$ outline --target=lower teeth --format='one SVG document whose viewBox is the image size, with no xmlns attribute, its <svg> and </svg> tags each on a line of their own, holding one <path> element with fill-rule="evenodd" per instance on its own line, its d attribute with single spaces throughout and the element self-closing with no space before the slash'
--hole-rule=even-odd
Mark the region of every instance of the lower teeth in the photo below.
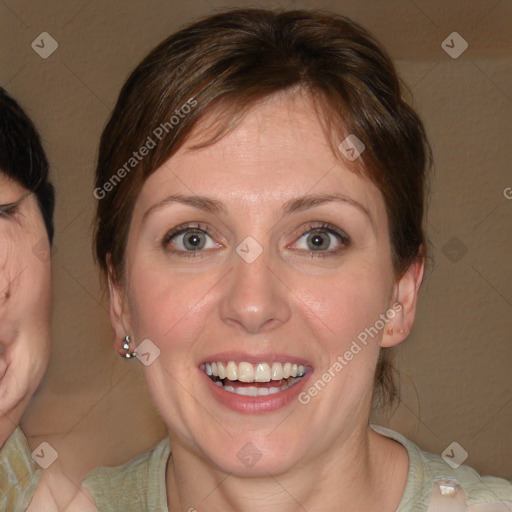
<svg viewBox="0 0 512 512">
<path fill-rule="evenodd" d="M 252 386 L 243 386 L 235 387 L 227 385 L 223 385 L 222 381 L 215 381 L 215 384 L 220 387 L 229 392 L 241 395 L 248 396 L 265 396 L 275 394 L 285 390 L 293 385 L 301 379 L 301 377 L 290 378 L 290 381 L 283 385 L 284 386 L 267 388 Z"/>
</svg>

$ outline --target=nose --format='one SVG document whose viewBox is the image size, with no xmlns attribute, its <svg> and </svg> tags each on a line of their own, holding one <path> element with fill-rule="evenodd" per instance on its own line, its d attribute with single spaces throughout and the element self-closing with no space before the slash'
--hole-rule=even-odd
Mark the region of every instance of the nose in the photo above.
<svg viewBox="0 0 512 512">
<path fill-rule="evenodd" d="M 223 321 L 236 326 L 252 334 L 269 331 L 289 321 L 291 309 L 286 294 L 288 289 L 278 276 L 278 269 L 269 267 L 268 251 L 264 251 L 256 260 L 249 263 L 235 253 L 233 255 L 234 267 L 228 275 L 228 281 L 220 305 L 220 314 Z"/>
</svg>

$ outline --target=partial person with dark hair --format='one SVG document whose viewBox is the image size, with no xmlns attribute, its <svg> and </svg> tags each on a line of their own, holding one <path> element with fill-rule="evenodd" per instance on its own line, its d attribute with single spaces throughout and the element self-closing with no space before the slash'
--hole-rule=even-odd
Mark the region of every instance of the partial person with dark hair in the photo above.
<svg viewBox="0 0 512 512">
<path fill-rule="evenodd" d="M 51 271 L 50 254 L 53 235 L 54 189 L 49 180 L 48 163 L 37 132 L 33 124 L 15 100 L 0 88 L 0 511 L 18 511 L 25 510 L 33 495 L 41 475 L 34 462 L 28 445 L 19 423 L 46 370 L 50 351 Z"/>
<path fill-rule="evenodd" d="M 223 12 L 200 20 L 167 38 L 142 61 L 127 80 L 101 139 L 94 194 L 98 198 L 95 252 L 109 290 L 111 319 L 120 356 L 140 360 L 150 395 L 168 430 L 168 439 L 122 467 L 95 469 L 83 482 L 100 512 L 165 511 L 373 511 L 508 510 L 512 504 L 512 485 L 501 478 L 481 477 L 468 466 L 452 469 L 441 457 L 425 452 L 397 432 L 368 423 L 372 407 L 396 399 L 389 351 L 407 338 L 412 328 L 427 255 L 423 223 L 431 155 L 422 121 L 404 100 L 394 64 L 370 34 L 347 18 L 326 12 L 246 9 Z"/>
</svg>

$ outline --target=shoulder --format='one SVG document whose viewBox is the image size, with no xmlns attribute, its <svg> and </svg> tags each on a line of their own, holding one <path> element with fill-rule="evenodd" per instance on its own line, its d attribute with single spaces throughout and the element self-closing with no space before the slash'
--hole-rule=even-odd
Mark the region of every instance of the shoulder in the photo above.
<svg viewBox="0 0 512 512">
<path fill-rule="evenodd" d="M 436 493 L 442 497 L 459 491 L 470 510 L 491 510 L 486 508 L 475 508 L 479 506 L 502 503 L 509 505 L 502 510 L 512 510 L 512 483 L 502 478 L 481 475 L 471 467 L 467 465 L 450 464 L 441 456 L 420 450 L 426 468 L 427 482 L 431 483 L 433 500 Z M 453 458 L 453 452 L 444 456 L 448 459 Z M 497 508 L 492 510 L 500 510 Z"/>
<path fill-rule="evenodd" d="M 55 512 L 98 512 L 87 492 L 77 492 L 76 487 L 66 478 L 56 478 L 51 469 L 39 470 L 34 460 L 26 438 L 19 426 L 0 450 L 0 511 Z M 35 449 L 34 454 L 37 460 L 39 450 Z M 63 506 L 62 494 L 66 498 Z"/>
<path fill-rule="evenodd" d="M 98 508 L 101 512 L 112 512 L 126 510 L 140 511 L 153 510 L 166 510 L 165 476 L 165 469 L 170 453 L 170 446 L 169 439 L 164 439 L 152 449 L 135 458 L 123 465 L 115 467 L 102 467 L 92 470 L 83 481 L 83 487 L 89 491 L 95 501 Z M 165 508 L 161 508 L 164 503 Z"/>
<path fill-rule="evenodd" d="M 32 457 L 31 451 L 21 428 L 17 427 L 0 450 L 0 473 L 2 476 L 0 479 L 0 510 L 25 510 L 35 491 L 41 476 L 41 472 L 37 467 Z"/>
<path fill-rule="evenodd" d="M 372 429 L 382 435 L 394 439 L 404 445 L 409 455 L 409 468 L 407 484 L 403 497 L 397 512 L 404 512 L 408 510 L 422 510 L 426 512 L 429 505 L 437 504 L 444 500 L 459 501 L 462 506 L 467 506 L 471 512 L 491 512 L 498 511 L 509 512 L 512 508 L 512 483 L 502 478 L 480 475 L 470 466 L 456 464 L 454 460 L 450 463 L 452 453 L 446 454 L 446 461 L 442 456 L 421 450 L 417 445 L 397 432 L 377 425 L 371 425 Z"/>
</svg>

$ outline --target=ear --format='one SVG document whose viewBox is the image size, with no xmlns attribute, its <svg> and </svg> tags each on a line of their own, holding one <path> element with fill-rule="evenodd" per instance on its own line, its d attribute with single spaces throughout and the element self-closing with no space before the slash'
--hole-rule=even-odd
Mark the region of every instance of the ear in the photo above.
<svg viewBox="0 0 512 512">
<path fill-rule="evenodd" d="M 125 291 L 120 283 L 116 280 L 115 275 L 111 261 L 111 257 L 109 253 L 107 256 L 109 299 L 110 305 L 110 320 L 115 333 L 116 340 L 115 341 L 116 350 L 119 354 L 124 355 L 126 351 L 122 348 L 123 342 L 123 338 L 131 333 L 131 323 Z"/>
<path fill-rule="evenodd" d="M 423 279 L 425 258 L 419 257 L 412 263 L 395 285 L 394 294 L 394 302 L 388 312 L 395 312 L 394 316 L 388 315 L 390 319 L 387 324 L 381 342 L 381 347 L 389 347 L 396 346 L 408 337 L 412 328 L 415 317 L 418 294 Z"/>
</svg>

